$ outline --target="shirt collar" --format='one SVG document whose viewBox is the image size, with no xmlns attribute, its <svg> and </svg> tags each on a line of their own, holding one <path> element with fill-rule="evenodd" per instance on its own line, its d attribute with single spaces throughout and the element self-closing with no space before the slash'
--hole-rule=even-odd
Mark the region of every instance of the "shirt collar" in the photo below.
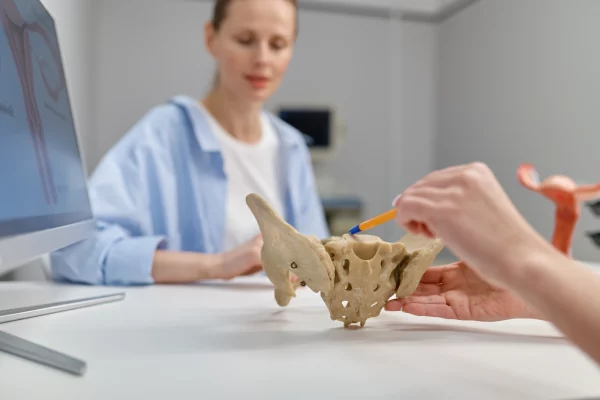
<svg viewBox="0 0 600 400">
<path fill-rule="evenodd" d="M 190 97 L 181 95 L 173 98 L 172 102 L 176 103 L 186 109 L 196 138 L 202 150 L 208 152 L 221 152 L 220 145 L 199 105 L 196 100 Z M 273 125 L 282 145 L 287 148 L 295 148 L 303 144 L 303 135 L 289 125 L 278 118 L 270 112 L 266 112 L 267 117 Z"/>
</svg>

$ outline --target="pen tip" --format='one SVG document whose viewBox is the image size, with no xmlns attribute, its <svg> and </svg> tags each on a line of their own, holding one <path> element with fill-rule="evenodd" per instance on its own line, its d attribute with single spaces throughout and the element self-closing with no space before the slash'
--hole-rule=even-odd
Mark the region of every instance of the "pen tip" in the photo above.
<svg viewBox="0 0 600 400">
<path fill-rule="evenodd" d="M 360 229 L 358 225 L 356 226 L 355 226 L 349 230 L 350 235 L 351 234 L 355 234 L 360 232 Z"/>
</svg>

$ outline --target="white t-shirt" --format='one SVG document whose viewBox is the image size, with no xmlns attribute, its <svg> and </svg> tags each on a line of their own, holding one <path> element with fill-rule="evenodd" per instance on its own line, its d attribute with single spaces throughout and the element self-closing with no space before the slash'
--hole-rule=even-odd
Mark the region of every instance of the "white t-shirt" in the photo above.
<svg viewBox="0 0 600 400">
<path fill-rule="evenodd" d="M 284 218 L 283 194 L 279 144 L 279 139 L 271 123 L 265 114 L 261 114 L 262 130 L 261 138 L 258 143 L 250 144 L 238 140 L 226 132 L 216 119 L 201 105 L 211 128 L 221 146 L 225 173 L 228 179 L 225 234 L 223 246 L 223 251 L 228 251 L 244 243 L 260 233 L 259 227 L 254 216 L 247 205 L 245 199 L 248 194 L 255 193 L 264 198 L 279 215 Z"/>
</svg>

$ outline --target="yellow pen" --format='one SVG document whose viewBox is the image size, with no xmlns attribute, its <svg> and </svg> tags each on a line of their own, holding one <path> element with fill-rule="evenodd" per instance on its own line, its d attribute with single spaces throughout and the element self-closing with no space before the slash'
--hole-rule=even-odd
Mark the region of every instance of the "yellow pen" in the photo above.
<svg viewBox="0 0 600 400">
<path fill-rule="evenodd" d="M 373 228 L 384 223 L 388 222 L 392 220 L 396 217 L 396 208 L 388 211 L 373 218 L 359 224 L 350 229 L 349 234 L 355 234 Z"/>
</svg>

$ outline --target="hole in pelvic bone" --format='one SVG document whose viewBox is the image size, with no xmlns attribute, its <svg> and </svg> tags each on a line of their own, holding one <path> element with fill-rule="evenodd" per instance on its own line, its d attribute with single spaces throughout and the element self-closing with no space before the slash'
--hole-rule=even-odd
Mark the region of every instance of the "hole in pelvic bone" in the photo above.
<svg viewBox="0 0 600 400">
<path fill-rule="evenodd" d="M 352 290 L 352 286 L 351 283 L 346 283 L 344 287 L 344 288 L 346 291 L 350 291 Z"/>
<path fill-rule="evenodd" d="M 363 260 L 370 260 L 374 257 L 377 252 L 379 248 L 379 242 L 364 243 L 358 242 L 353 244 L 353 250 L 355 255 L 359 258 Z"/>
<path fill-rule="evenodd" d="M 350 273 L 349 272 L 350 261 L 347 259 L 345 259 L 343 264 L 343 268 L 346 273 Z"/>
<path fill-rule="evenodd" d="M 394 284 L 394 282 L 399 283 L 401 274 L 402 272 L 410 262 L 413 258 L 414 257 L 405 257 L 397 266 L 397 267 L 392 270 L 389 280 L 391 284 Z"/>
<path fill-rule="evenodd" d="M 337 274 L 337 270 L 335 273 L 334 280 L 334 284 L 336 284 L 340 282 L 340 277 L 338 273 Z"/>
<path fill-rule="evenodd" d="M 397 254 L 397 255 L 392 258 L 391 261 L 394 264 L 399 264 L 403 261 L 404 255 Z"/>
<path fill-rule="evenodd" d="M 332 261 L 333 259 L 334 261 L 335 256 L 333 252 L 329 253 L 329 255 Z"/>
<path fill-rule="evenodd" d="M 379 290 L 379 285 L 377 284 L 374 289 L 375 292 Z"/>
<path fill-rule="evenodd" d="M 402 259 L 400 263 L 398 263 L 397 268 L 400 272 L 411 262 L 414 257 L 415 256 L 408 256 L 403 259 Z"/>
<path fill-rule="evenodd" d="M 347 308 L 349 303 L 347 300 L 343 300 L 345 301 L 342 301 L 342 306 L 346 308 Z"/>
</svg>

